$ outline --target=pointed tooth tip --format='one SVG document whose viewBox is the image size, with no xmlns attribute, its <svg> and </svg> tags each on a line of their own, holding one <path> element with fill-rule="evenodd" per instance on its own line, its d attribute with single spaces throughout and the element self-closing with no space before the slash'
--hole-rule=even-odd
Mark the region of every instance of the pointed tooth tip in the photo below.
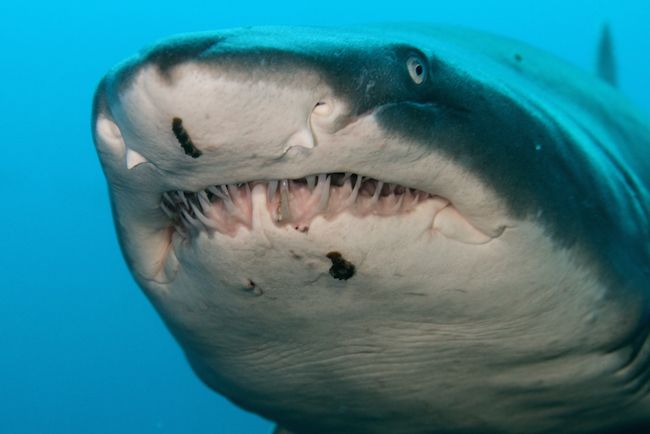
<svg viewBox="0 0 650 434">
<path fill-rule="evenodd" d="M 269 202 L 274 198 L 277 191 L 278 183 L 277 179 L 273 181 L 270 181 L 267 186 L 267 199 Z"/>
</svg>

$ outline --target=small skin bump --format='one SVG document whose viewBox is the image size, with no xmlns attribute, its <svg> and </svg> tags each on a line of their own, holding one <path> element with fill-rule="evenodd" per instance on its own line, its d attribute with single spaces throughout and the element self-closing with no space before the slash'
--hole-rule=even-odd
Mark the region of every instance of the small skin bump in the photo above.
<svg viewBox="0 0 650 434">
<path fill-rule="evenodd" d="M 254 281 L 250 279 L 246 279 L 246 284 L 243 289 L 244 289 L 244 291 L 249 293 L 255 296 L 259 296 L 263 295 L 263 291 Z"/>
<path fill-rule="evenodd" d="M 326 256 L 331 260 L 332 264 L 329 270 L 330 275 L 334 278 L 340 280 L 347 280 L 354 276 L 356 270 L 354 265 L 350 262 L 344 259 L 340 253 L 335 251 L 333 251 L 326 254 Z"/>
<path fill-rule="evenodd" d="M 183 126 L 181 118 L 175 117 L 172 121 L 172 130 L 175 136 L 186 154 L 196 159 L 202 155 L 201 151 L 195 147 L 187 131 Z"/>
</svg>

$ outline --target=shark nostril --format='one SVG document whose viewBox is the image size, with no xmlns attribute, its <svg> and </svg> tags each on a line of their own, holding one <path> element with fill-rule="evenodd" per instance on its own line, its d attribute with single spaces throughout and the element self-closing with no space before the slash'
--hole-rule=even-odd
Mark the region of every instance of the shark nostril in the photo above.
<svg viewBox="0 0 650 434">
<path fill-rule="evenodd" d="M 333 110 L 333 106 L 330 102 L 323 100 L 318 102 L 317 102 L 313 109 L 313 114 L 320 116 L 326 116 L 331 114 Z"/>
</svg>

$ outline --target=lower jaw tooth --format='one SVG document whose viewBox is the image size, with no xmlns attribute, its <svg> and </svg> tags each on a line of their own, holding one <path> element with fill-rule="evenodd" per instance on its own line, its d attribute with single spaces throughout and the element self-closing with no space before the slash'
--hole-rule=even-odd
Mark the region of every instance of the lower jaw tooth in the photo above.
<svg viewBox="0 0 650 434">
<path fill-rule="evenodd" d="M 329 199 L 331 178 L 330 176 L 319 175 L 318 185 L 320 188 L 320 198 L 318 212 L 322 212 L 326 211 Z M 323 179 L 320 177 L 322 176 L 325 178 Z"/>
</svg>

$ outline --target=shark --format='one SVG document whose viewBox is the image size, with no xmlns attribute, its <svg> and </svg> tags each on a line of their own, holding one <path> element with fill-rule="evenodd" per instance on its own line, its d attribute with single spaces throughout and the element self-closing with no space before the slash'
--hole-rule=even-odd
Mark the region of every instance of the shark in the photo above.
<svg viewBox="0 0 650 434">
<path fill-rule="evenodd" d="M 239 406 L 277 423 L 276 434 L 599 433 L 650 427 L 649 254 L 650 122 L 609 82 L 522 42 L 470 29 L 419 24 L 396 24 L 343 27 L 250 27 L 176 36 L 152 45 L 109 71 L 98 86 L 93 103 L 92 130 L 96 149 L 106 177 L 118 239 L 129 270 L 184 351 L 191 368 L 206 385 Z M 615 80 L 609 32 L 601 54 L 603 77 Z"/>
</svg>

